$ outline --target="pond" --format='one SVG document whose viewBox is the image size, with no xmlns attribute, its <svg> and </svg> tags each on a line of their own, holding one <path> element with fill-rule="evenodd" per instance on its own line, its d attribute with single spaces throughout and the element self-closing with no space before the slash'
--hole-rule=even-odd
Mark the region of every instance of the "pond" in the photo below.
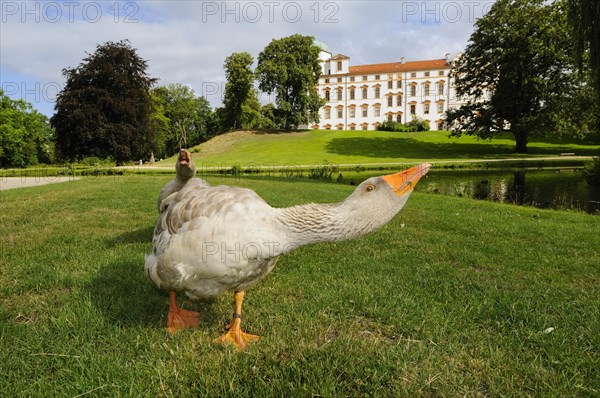
<svg viewBox="0 0 600 398">
<path fill-rule="evenodd" d="M 438 170 L 432 169 L 425 178 L 421 180 L 417 186 L 417 191 L 443 194 L 510 203 L 520 205 L 529 205 L 541 208 L 566 209 L 573 209 L 585 211 L 592 214 L 600 214 L 600 187 L 588 185 L 583 176 L 582 169 L 578 168 L 562 168 L 558 169 L 541 169 L 482 170 L 478 169 L 460 170 Z M 344 174 L 343 180 L 358 183 L 369 177 L 387 172 L 371 172 Z"/>
</svg>

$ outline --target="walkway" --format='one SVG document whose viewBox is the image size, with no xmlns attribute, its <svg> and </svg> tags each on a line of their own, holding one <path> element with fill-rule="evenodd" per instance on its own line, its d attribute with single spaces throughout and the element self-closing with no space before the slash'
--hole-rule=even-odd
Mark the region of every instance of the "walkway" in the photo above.
<svg viewBox="0 0 600 398">
<path fill-rule="evenodd" d="M 0 190 L 5 190 L 29 187 L 72 181 L 79 179 L 78 177 L 59 177 L 45 176 L 43 177 L 0 177 Z"/>
</svg>

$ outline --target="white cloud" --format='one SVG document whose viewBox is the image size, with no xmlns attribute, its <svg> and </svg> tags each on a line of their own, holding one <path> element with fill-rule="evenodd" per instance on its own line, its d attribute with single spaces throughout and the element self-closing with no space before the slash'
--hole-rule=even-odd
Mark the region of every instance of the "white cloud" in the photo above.
<svg viewBox="0 0 600 398">
<path fill-rule="evenodd" d="M 2 19 L 0 27 L 0 64 L 3 88 L 9 82 L 12 97 L 23 97 L 22 86 L 29 90 L 38 82 L 43 86 L 50 82 L 63 83 L 62 68 L 76 66 L 102 42 L 129 39 L 140 56 L 149 61 L 149 73 L 163 84 L 177 82 L 191 85 L 199 96 L 224 82 L 223 61 L 232 52 L 247 51 L 255 57 L 273 39 L 296 33 L 311 35 L 328 44 L 334 53 L 350 55 L 352 64 L 392 62 L 403 56 L 408 60 L 442 58 L 445 53 L 464 50 L 476 18 L 491 5 L 491 1 L 291 1 L 276 0 L 231 2 L 213 1 L 124 1 L 120 2 L 78 1 L 29 2 L 4 0 L 0 3 Z M 41 98 L 40 103 L 33 105 L 48 114 L 52 112 L 52 98 Z M 215 107 L 219 104 L 220 94 L 207 97 Z"/>
</svg>

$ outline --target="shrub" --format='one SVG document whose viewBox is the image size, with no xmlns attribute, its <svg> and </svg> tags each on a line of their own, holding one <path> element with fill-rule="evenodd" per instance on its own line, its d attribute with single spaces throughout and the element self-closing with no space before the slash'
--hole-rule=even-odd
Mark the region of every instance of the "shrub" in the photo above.
<svg viewBox="0 0 600 398">
<path fill-rule="evenodd" d="M 379 126 L 379 130 L 383 131 L 402 132 L 413 132 L 418 130 L 415 126 L 411 126 L 400 123 L 393 121 L 386 120 Z"/>
<path fill-rule="evenodd" d="M 598 157 L 594 157 L 593 160 L 587 163 L 584 168 L 584 172 L 586 177 L 587 182 L 592 185 L 600 186 L 600 156 Z"/>
<path fill-rule="evenodd" d="M 393 121 L 386 120 L 380 125 L 378 129 L 382 131 L 405 132 L 413 132 L 430 131 L 430 121 L 428 120 L 419 118 L 413 115 L 411 121 L 404 124 Z"/>
<path fill-rule="evenodd" d="M 231 174 L 237 176 L 242 174 L 242 167 L 238 164 L 234 164 L 231 169 Z"/>
<path fill-rule="evenodd" d="M 100 158 L 96 157 L 85 157 L 82 162 L 84 165 L 91 166 L 96 166 L 100 164 L 101 162 Z"/>
<path fill-rule="evenodd" d="M 323 165 L 318 166 L 315 168 L 311 168 L 307 178 L 323 181 L 333 181 L 333 173 L 339 173 L 339 167 L 332 165 L 325 161 Z"/>
<path fill-rule="evenodd" d="M 416 128 L 416 131 L 429 131 L 430 129 L 430 124 L 429 120 L 425 120 L 413 115 L 411 121 L 407 123 L 408 126 L 412 126 Z"/>
</svg>

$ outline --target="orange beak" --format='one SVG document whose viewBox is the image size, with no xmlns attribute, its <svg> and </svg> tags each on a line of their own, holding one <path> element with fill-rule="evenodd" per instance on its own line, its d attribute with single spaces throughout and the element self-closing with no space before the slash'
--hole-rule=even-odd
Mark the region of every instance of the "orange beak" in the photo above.
<svg viewBox="0 0 600 398">
<path fill-rule="evenodd" d="M 431 166 L 429 163 L 423 163 L 414 167 L 394 174 L 386 175 L 381 177 L 390 185 L 398 196 L 401 196 L 413 190 L 420 178 L 426 174 Z"/>
</svg>

